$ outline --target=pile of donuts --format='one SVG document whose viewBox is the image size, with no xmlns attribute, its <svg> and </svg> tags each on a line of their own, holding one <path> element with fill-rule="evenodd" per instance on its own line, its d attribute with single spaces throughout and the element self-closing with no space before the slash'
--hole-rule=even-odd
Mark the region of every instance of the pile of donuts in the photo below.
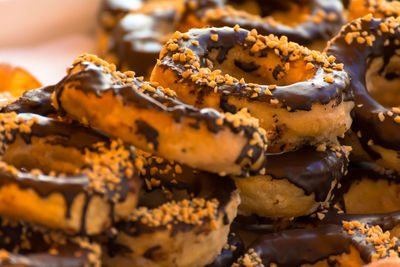
<svg viewBox="0 0 400 267">
<path fill-rule="evenodd" d="M 43 87 L 25 70 L 0 65 L 1 108 L 0 117 L 0 266 L 322 266 L 400 266 L 400 30 L 400 3 L 395 1 L 365 0 L 344 1 L 302 0 L 285 1 L 231 0 L 104 0 L 98 18 L 98 38 L 100 57 L 84 54 L 73 61 L 64 78 L 56 84 Z"/>
</svg>

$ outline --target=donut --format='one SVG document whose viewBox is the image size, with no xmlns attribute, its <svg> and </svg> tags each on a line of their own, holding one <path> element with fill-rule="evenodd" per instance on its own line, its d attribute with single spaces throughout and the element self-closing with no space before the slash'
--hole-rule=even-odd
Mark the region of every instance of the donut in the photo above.
<svg viewBox="0 0 400 267">
<path fill-rule="evenodd" d="M 46 86 L 44 87 L 27 91 L 20 97 L 14 101 L 0 108 L 0 113 L 8 113 L 13 112 L 18 113 L 32 113 L 44 116 L 51 116 L 51 115 L 55 116 L 57 112 L 54 108 L 51 103 L 51 96 L 54 91 L 54 86 Z"/>
<path fill-rule="evenodd" d="M 136 206 L 140 184 L 135 163 L 133 151 L 123 145 L 117 140 L 110 140 L 103 135 L 78 125 L 73 125 L 37 115 L 28 113 L 5 113 L 0 115 L 0 157 L 0 215 L 23 220 L 55 229 L 59 229 L 71 234 L 80 233 L 90 235 L 98 234 L 106 230 L 113 222 L 128 216 L 131 210 Z"/>
<path fill-rule="evenodd" d="M 353 163 L 348 170 L 348 173 L 342 180 L 340 189 L 337 193 L 337 200 L 342 205 L 340 206 L 346 213 L 365 214 L 385 213 L 400 210 L 400 197 L 399 193 L 400 189 L 400 177 L 395 173 L 380 168 L 373 164 L 363 162 L 365 163 Z"/>
<path fill-rule="evenodd" d="M 348 130 L 351 124 L 350 110 L 354 107 L 347 94 L 349 80 L 348 75 L 342 70 L 343 66 L 334 62 L 334 58 L 308 49 L 288 41 L 286 37 L 265 36 L 257 35 L 257 30 L 247 31 L 238 27 L 232 28 L 219 28 L 193 29 L 183 34 L 176 32 L 164 47 L 160 54 L 160 58 L 151 75 L 151 81 L 174 90 L 183 102 L 200 107 L 212 107 L 221 111 L 234 113 L 243 108 L 248 108 L 250 114 L 260 120 L 260 126 L 269 132 L 269 152 L 280 152 L 305 143 L 313 144 L 329 140 L 334 141 Z"/>
<path fill-rule="evenodd" d="M 27 71 L 23 68 L 4 63 L 0 63 L 0 106 L 7 104 L 15 98 L 19 97 L 26 91 L 40 87 L 42 86 L 39 81 Z"/>
<path fill-rule="evenodd" d="M 266 160 L 264 165 L 265 175 L 252 176 L 245 178 L 233 178 L 240 191 L 241 201 L 239 208 L 239 214 L 248 216 L 254 214 L 261 217 L 280 218 L 288 218 L 302 216 L 313 213 L 320 207 L 324 207 L 328 205 L 337 189 L 339 183 L 347 168 L 347 148 L 336 146 L 318 148 L 311 146 L 305 146 L 296 150 L 288 152 L 273 154 L 266 154 Z"/>
<path fill-rule="evenodd" d="M 400 42 L 399 19 L 390 18 L 375 19 L 370 15 L 347 24 L 336 37 L 332 40 L 327 48 L 327 54 L 335 56 L 338 62 L 344 63 L 344 69 L 351 77 L 350 87 L 354 98 L 355 106 L 352 112 L 354 120 L 352 126 L 352 130 L 357 136 L 361 146 L 369 157 L 367 160 L 389 169 L 400 171 L 400 118 L 400 111 L 398 107 L 400 100 L 398 93 L 399 78 L 398 65 Z"/>
<path fill-rule="evenodd" d="M 396 17 L 400 15 L 400 4 L 398 1 L 384 0 L 351 0 L 350 2 L 348 14 L 348 22 L 355 20 L 371 13 L 375 18 L 380 18 L 389 17 L 393 16 Z"/>
<path fill-rule="evenodd" d="M 192 167 L 224 175 L 228 174 L 245 175 L 250 171 L 257 171 L 264 161 L 265 141 L 264 130 L 258 127 L 258 121 L 250 116 L 245 110 L 237 114 L 222 114 L 212 109 L 197 109 L 179 101 L 172 90 L 159 87 L 157 83 L 144 82 L 137 78 L 131 73 L 123 73 L 114 71 L 115 67 L 93 56 L 85 55 L 76 60 L 65 78 L 56 85 L 53 103 L 59 112 L 112 136 L 120 139 L 141 149 L 171 160 L 179 161 Z"/>
<path fill-rule="evenodd" d="M 161 1 L 143 1 L 139 7 L 132 10 L 121 18 L 108 35 L 108 44 L 103 55 L 106 60 L 116 64 L 117 68 L 124 71 L 133 70 L 140 76 L 148 76 L 156 63 L 159 53 L 165 43 L 175 30 L 183 5 L 182 0 L 163 0 Z"/>
<path fill-rule="evenodd" d="M 13 221 L 6 218 L 0 218 L 1 225 L 0 228 L 1 233 L 0 236 L 0 266 L 69 266 L 73 267 L 88 266 L 98 267 L 101 266 L 101 248 L 97 243 L 90 241 L 84 237 L 70 237 L 56 231 L 52 231 L 40 227 L 17 221 Z"/>
<path fill-rule="evenodd" d="M 356 221 L 344 222 L 340 225 L 332 224 L 323 225 L 313 229 L 293 229 L 271 234 L 262 235 L 250 245 L 247 251 L 232 267 L 245 266 L 327 266 L 331 265 L 338 266 L 359 266 L 385 258 L 398 258 L 399 243 L 397 238 L 391 238 L 389 232 L 385 232 L 378 226 L 374 226 Z"/>
<path fill-rule="evenodd" d="M 194 170 L 182 165 L 152 157 L 147 163 L 146 182 L 146 188 L 143 192 L 138 205 L 127 220 L 119 222 L 116 226 L 118 233 L 116 238 L 109 245 L 103 263 L 108 266 L 204 266 L 213 262 L 224 247 L 227 241 L 230 225 L 235 217 L 240 200 L 238 192 L 233 181 L 227 177 L 219 177 L 215 174 Z M 190 178 L 185 177 L 199 176 L 194 182 L 190 182 Z M 170 179 L 165 179 L 166 174 Z"/>
<path fill-rule="evenodd" d="M 185 10 L 179 29 L 181 31 L 186 31 L 192 28 L 200 28 L 206 26 L 214 26 L 219 27 L 228 26 L 232 27 L 238 24 L 245 29 L 249 30 L 256 29 L 260 34 L 265 35 L 273 34 L 279 36 L 287 36 L 290 40 L 309 47 L 322 50 L 325 46 L 327 41 L 338 32 L 344 23 L 343 12 L 343 6 L 340 0 L 329 1 L 319 0 L 304 1 L 302 0 L 284 1 L 272 0 L 267 1 L 259 0 L 248 1 L 246 0 L 186 0 Z"/>
</svg>

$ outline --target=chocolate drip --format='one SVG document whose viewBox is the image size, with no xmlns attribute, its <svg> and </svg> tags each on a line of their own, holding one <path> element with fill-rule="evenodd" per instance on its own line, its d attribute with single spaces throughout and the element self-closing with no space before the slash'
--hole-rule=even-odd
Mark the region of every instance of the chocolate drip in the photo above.
<svg viewBox="0 0 400 267">
<path fill-rule="evenodd" d="M 147 142 L 153 144 L 155 150 L 159 149 L 158 148 L 158 135 L 159 137 L 158 131 L 149 125 L 149 124 L 142 120 L 137 120 L 136 123 L 138 130 L 137 129 L 137 134 L 143 135 L 146 138 Z"/>
<path fill-rule="evenodd" d="M 345 172 L 347 163 L 347 159 L 344 153 L 340 153 L 342 157 L 338 157 L 335 151 L 328 150 L 324 151 L 316 151 L 316 148 L 311 146 L 307 146 L 294 151 L 276 154 L 267 154 L 267 159 L 264 165 L 267 175 L 271 175 L 275 179 L 286 179 L 290 182 L 303 189 L 307 195 L 314 193 L 316 201 L 325 201 L 334 181 L 339 182 Z"/>
<path fill-rule="evenodd" d="M 343 93 L 348 94 L 347 90 L 349 81 L 348 75 L 344 71 L 332 70 L 331 76 L 335 79 L 333 83 L 327 83 L 323 80 L 326 75 L 321 65 L 317 70 L 312 79 L 288 85 L 278 86 L 273 90 L 272 95 L 266 94 L 260 94 L 256 97 L 252 97 L 253 92 L 246 90 L 248 84 L 235 83 L 231 85 L 225 84 L 218 86 L 218 92 L 229 92 L 229 95 L 240 98 L 245 97 L 251 101 L 256 101 L 270 103 L 271 99 L 279 100 L 281 108 L 285 109 L 289 107 L 291 112 L 299 110 L 311 111 L 313 103 L 327 104 L 334 99 L 337 105 L 343 101 Z M 249 32 L 241 29 L 237 32 L 231 28 L 223 27 L 225 28 L 193 29 L 188 32 L 191 38 L 187 40 L 179 40 L 178 45 L 186 50 L 190 49 L 200 58 L 200 62 L 205 62 L 209 57 L 209 53 L 215 49 L 219 50 L 217 60 L 221 63 L 224 61 L 229 50 L 236 45 L 243 47 L 245 49 L 244 53 L 253 45 L 246 40 Z M 184 63 L 173 62 L 171 53 L 168 53 L 161 58 L 160 67 L 174 71 L 181 77 L 183 72 L 187 71 Z M 213 92 L 214 88 L 195 84 L 201 87 L 202 95 L 206 95 Z M 261 93 L 268 90 L 269 85 L 260 85 Z M 289 62 L 290 54 L 281 59 L 283 64 Z M 192 79 L 184 79 L 178 82 L 188 83 L 192 83 Z M 214 42 L 210 37 L 216 34 L 218 35 L 218 40 Z M 200 45 L 194 45 L 192 41 L 198 41 Z M 268 46 L 260 52 L 268 51 Z M 351 98 L 346 96 L 345 101 Z M 253 56 L 248 50 L 249 55 Z M 321 63 L 315 63 L 316 66 Z M 207 67 L 206 65 L 201 67 Z"/>
<path fill-rule="evenodd" d="M 236 66 L 242 70 L 246 72 L 250 72 L 258 70 L 260 67 L 260 65 L 258 65 L 253 62 L 247 63 L 239 60 L 235 60 L 234 62 L 235 66 Z"/>
<path fill-rule="evenodd" d="M 51 104 L 51 96 L 54 90 L 54 86 L 48 86 L 41 88 L 25 92 L 23 95 L 14 102 L 0 109 L 1 114 L 2 113 L 14 112 L 19 113 L 33 113 L 45 116 L 56 113 L 56 111 Z"/>
<path fill-rule="evenodd" d="M 375 144 L 391 150 L 400 150 L 400 124 L 395 122 L 393 118 L 396 114 L 390 117 L 385 114 L 392 111 L 386 108 L 373 99 L 366 87 L 366 72 L 368 68 L 367 62 L 371 62 L 373 58 L 384 57 L 384 63 L 387 64 L 390 57 L 396 54 L 395 50 L 400 48 L 396 41 L 400 39 L 399 26 L 394 29 L 393 33 L 381 31 L 380 25 L 388 21 L 385 19 L 373 19 L 371 20 L 361 20 L 353 22 L 347 25 L 333 41 L 326 53 L 336 56 L 338 62 L 344 63 L 344 69 L 348 72 L 351 77 L 351 89 L 354 96 L 355 106 L 353 114 L 354 115 L 352 128 L 354 132 L 361 131 L 361 137 L 359 139 L 364 149 L 369 153 L 372 158 L 376 159 L 380 159 L 380 154 L 372 150 L 368 144 L 371 139 Z M 347 34 L 353 32 L 352 27 L 356 26 L 359 21 L 361 27 L 360 32 L 366 31 L 368 35 L 373 35 L 375 38 L 371 45 L 354 43 L 350 46 L 345 39 Z M 380 121 L 379 112 L 386 116 L 385 121 Z"/>
</svg>

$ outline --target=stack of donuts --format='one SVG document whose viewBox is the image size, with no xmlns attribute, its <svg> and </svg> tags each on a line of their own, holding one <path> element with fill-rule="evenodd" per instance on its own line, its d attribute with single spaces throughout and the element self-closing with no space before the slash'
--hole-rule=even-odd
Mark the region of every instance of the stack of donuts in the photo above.
<svg viewBox="0 0 400 267">
<path fill-rule="evenodd" d="M 357 0 L 351 2 L 307 0 L 280 1 L 236 0 L 104 0 L 99 15 L 98 43 L 101 57 L 84 53 L 73 61 L 64 78 L 56 84 L 38 88 L 17 83 L 1 89 L 6 100 L 0 110 L 0 266 L 365 266 L 400 266 L 400 97 L 400 20 L 398 2 Z M 0 77 L 11 77 L 10 71 L 0 69 Z M 21 97 L 16 93 L 27 90 Z"/>
</svg>

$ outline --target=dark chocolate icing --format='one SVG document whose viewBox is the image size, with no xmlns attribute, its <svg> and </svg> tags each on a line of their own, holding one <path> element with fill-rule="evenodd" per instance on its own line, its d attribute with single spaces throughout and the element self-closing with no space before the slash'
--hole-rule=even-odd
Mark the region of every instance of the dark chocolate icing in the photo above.
<svg viewBox="0 0 400 267">
<path fill-rule="evenodd" d="M 290 40 L 304 45 L 308 45 L 316 40 L 328 40 L 339 31 L 340 27 L 345 23 L 342 14 L 343 10 L 343 6 L 340 0 L 329 1 L 323 0 L 296 1 L 257 0 L 262 16 L 269 16 L 273 11 L 282 10 L 287 10 L 289 7 L 288 2 L 296 3 L 300 5 L 308 5 L 310 8 L 310 18 L 307 20 L 293 27 L 282 24 L 272 24 L 267 21 L 258 21 L 245 17 L 223 16 L 215 18 L 211 18 L 205 21 L 208 25 L 219 27 L 228 26 L 232 27 L 237 24 L 243 28 L 249 30 L 256 29 L 260 34 L 265 35 L 273 34 L 279 36 L 287 36 Z M 183 16 L 183 20 L 192 13 L 201 20 L 207 10 L 211 10 L 223 7 L 232 3 L 242 3 L 245 1 L 229 0 L 188 0 L 186 4 L 186 8 Z M 322 11 L 326 14 L 335 14 L 334 20 L 323 19 L 320 23 L 313 22 L 312 17 Z M 192 2 L 196 3 L 196 7 L 193 11 L 188 4 Z"/>
<path fill-rule="evenodd" d="M 346 171 L 346 166 L 348 161 L 345 153 L 340 152 L 341 157 L 337 157 L 337 152 L 328 149 L 325 151 L 316 151 L 316 148 L 312 146 L 306 146 L 293 151 L 275 154 L 267 154 L 266 156 L 267 160 L 264 166 L 267 175 L 271 175 L 275 179 L 286 179 L 290 182 L 303 189 L 307 195 L 314 193 L 316 201 L 325 201 L 328 194 L 332 187 L 332 182 L 339 182 Z"/>
<path fill-rule="evenodd" d="M 261 91 L 256 97 L 253 96 L 254 90 L 245 90 L 250 85 L 237 82 L 231 85 L 225 84 L 216 84 L 219 93 L 223 92 L 229 92 L 229 95 L 239 98 L 245 98 L 249 101 L 265 102 L 269 103 L 271 99 L 279 100 L 279 106 L 285 109 L 289 107 L 291 112 L 298 110 L 304 110 L 309 111 L 314 103 L 328 104 L 332 99 L 339 105 L 343 100 L 343 93 L 347 93 L 347 89 L 349 81 L 348 75 L 343 71 L 333 69 L 330 75 L 334 78 L 334 82 L 330 83 L 325 82 L 324 77 L 328 74 L 322 69 L 324 63 L 312 62 L 317 68 L 313 78 L 308 80 L 288 85 L 278 86 L 272 90 L 272 95 L 263 93 L 268 90 L 269 85 L 260 85 Z M 178 41 L 178 45 L 185 50 L 191 49 L 200 60 L 202 67 L 208 67 L 205 63 L 209 57 L 209 53 L 215 49 L 219 52 L 216 59 L 220 63 L 224 61 L 229 50 L 235 46 L 239 46 L 243 47 L 243 53 L 249 53 L 250 56 L 254 56 L 250 49 L 254 43 L 246 39 L 250 31 L 241 29 L 237 32 L 232 28 L 222 28 L 193 29 L 188 32 L 190 39 L 182 39 Z M 183 72 L 187 71 L 186 62 L 182 63 L 177 62 L 172 59 L 173 52 L 169 51 L 161 58 L 159 63 L 160 67 L 175 71 L 181 79 Z M 213 93 L 215 89 L 205 84 L 200 84 L 196 83 L 196 91 L 190 92 L 196 95 L 200 98 L 207 94 Z M 181 83 L 193 83 L 190 77 L 177 81 L 177 87 Z M 287 56 L 280 55 L 282 63 L 289 62 L 291 52 Z M 266 54 L 271 48 L 267 47 L 261 50 L 261 54 Z M 215 34 L 218 35 L 218 40 L 214 42 L 210 37 Z M 193 67 L 188 68 L 195 73 L 199 72 Z M 198 41 L 199 45 L 192 44 L 193 41 Z M 202 94 L 198 94 L 199 90 Z M 224 93 L 224 97 L 228 96 Z M 349 100 L 347 96 L 345 100 Z M 198 102 L 202 102 L 199 98 Z"/>
<path fill-rule="evenodd" d="M 344 68 L 351 77 L 351 82 L 350 87 L 354 95 L 355 107 L 353 113 L 354 117 L 352 127 L 354 133 L 361 132 L 361 137 L 359 139 L 365 151 L 369 153 L 372 158 L 376 159 L 380 159 L 380 154 L 372 149 L 367 143 L 371 140 L 375 144 L 391 150 L 400 151 L 400 123 L 396 123 L 393 118 L 400 115 L 396 113 L 391 117 L 385 114 L 392 111 L 378 103 L 368 92 L 366 85 L 366 72 L 372 59 L 379 57 L 383 57 L 385 66 L 388 63 L 390 58 L 396 54 L 396 49 L 400 48 L 398 42 L 400 35 L 398 23 L 395 23 L 394 33 L 386 32 L 382 32 L 380 24 L 387 22 L 387 19 L 373 19 L 369 20 L 361 19 L 352 22 L 346 25 L 336 37 L 332 41 L 330 45 L 327 49 L 327 53 L 335 56 L 338 62 L 344 63 Z M 346 35 L 354 32 L 353 28 L 360 24 L 359 32 L 366 32 L 368 36 L 374 35 L 375 39 L 370 46 L 365 43 L 360 44 L 355 40 L 349 45 L 346 41 Z M 384 121 L 380 121 L 379 113 L 381 113 L 386 117 Z"/>
<path fill-rule="evenodd" d="M 14 112 L 19 113 L 33 113 L 45 116 L 56 113 L 56 111 L 51 104 L 51 96 L 54 90 L 54 86 L 48 86 L 42 88 L 31 90 L 26 92 L 19 98 L 14 102 L 7 105 L 1 108 L 0 111 L 2 113 Z"/>
</svg>

